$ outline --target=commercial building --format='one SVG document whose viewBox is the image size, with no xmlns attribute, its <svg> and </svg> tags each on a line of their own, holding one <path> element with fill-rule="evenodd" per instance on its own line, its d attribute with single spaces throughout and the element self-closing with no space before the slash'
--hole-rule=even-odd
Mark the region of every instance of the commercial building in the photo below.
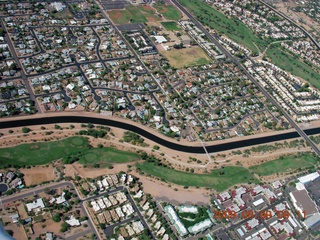
<svg viewBox="0 0 320 240">
<path fill-rule="evenodd" d="M 295 191 L 290 193 L 290 196 L 294 206 L 301 214 L 301 216 L 305 216 L 308 217 L 314 214 L 318 213 L 318 211 L 316 205 L 311 199 L 309 196 L 307 191 L 305 190 L 301 190 L 299 191 Z"/>
</svg>

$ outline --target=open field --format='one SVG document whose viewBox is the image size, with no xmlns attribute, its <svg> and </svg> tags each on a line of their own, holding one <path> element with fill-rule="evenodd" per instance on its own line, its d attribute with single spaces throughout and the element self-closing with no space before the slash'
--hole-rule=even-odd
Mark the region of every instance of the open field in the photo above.
<svg viewBox="0 0 320 240">
<path fill-rule="evenodd" d="M 55 13 L 54 16 L 55 19 L 66 19 L 71 18 L 75 15 L 67 8 L 62 11 Z"/>
<path fill-rule="evenodd" d="M 158 4 L 154 6 L 157 10 L 159 14 L 160 13 L 168 20 L 178 20 L 182 18 L 182 14 L 175 6 L 171 5 L 166 5 Z"/>
<path fill-rule="evenodd" d="M 87 138 L 83 137 L 72 137 L 59 141 L 24 144 L 9 148 L 0 148 L 0 167 L 14 166 L 35 165 L 43 165 L 55 160 L 65 158 L 76 155 L 79 156 L 79 160 L 84 163 L 109 163 L 130 162 L 138 159 L 138 154 L 129 152 L 125 152 L 110 148 L 102 148 L 96 149 L 89 147 Z"/>
<path fill-rule="evenodd" d="M 219 169 L 214 170 L 209 174 L 193 174 L 163 167 L 150 162 L 145 162 L 136 165 L 136 167 L 146 174 L 149 174 L 169 182 L 184 186 L 204 187 L 208 188 L 212 188 L 218 191 L 222 191 L 227 189 L 232 186 L 240 183 L 244 183 L 253 182 L 258 183 L 258 180 L 246 169 L 242 167 L 229 166 Z"/>
<path fill-rule="evenodd" d="M 41 184 L 41 183 L 57 179 L 55 174 L 54 169 L 51 165 L 49 166 L 39 166 L 32 168 L 28 168 L 30 169 L 25 168 L 20 169 L 20 172 L 24 174 L 24 177 L 25 185 L 28 186 Z"/>
<path fill-rule="evenodd" d="M 148 6 L 129 6 L 124 10 L 114 10 L 108 11 L 108 14 L 112 20 L 115 24 L 138 23 L 145 23 L 149 21 L 159 21 L 160 19 L 157 15 L 155 10 L 152 7 Z"/>
<path fill-rule="evenodd" d="M 108 11 L 108 14 L 112 21 L 116 24 L 125 24 L 130 22 L 131 16 L 127 10 L 111 10 L 113 11 Z"/>
<path fill-rule="evenodd" d="M 309 167 L 311 167 L 317 164 L 318 158 L 313 155 L 314 154 L 308 153 L 305 153 L 301 154 L 284 156 L 272 161 L 267 162 L 263 164 L 251 167 L 249 169 L 253 172 L 259 175 L 264 176 L 270 175 L 282 172 L 286 172 L 299 169 L 305 169 Z"/>
<path fill-rule="evenodd" d="M 229 18 L 215 9 L 199 0 L 179 0 L 179 2 L 191 12 L 202 24 L 206 25 L 220 33 L 226 35 L 226 36 L 251 50 L 254 55 L 258 55 L 258 50 L 254 44 L 255 43 L 259 47 L 260 51 L 266 48 L 268 44 L 268 40 L 263 40 L 254 35 L 248 27 L 238 20 L 234 18 Z"/>
<path fill-rule="evenodd" d="M 270 46 L 266 53 L 266 56 L 271 59 L 271 63 L 272 62 L 276 65 L 284 70 L 289 72 L 298 77 L 300 77 L 308 81 L 315 86 L 315 87 L 320 88 L 320 73 L 318 73 L 314 70 L 311 67 L 294 56 L 282 50 L 278 47 Z"/>
<path fill-rule="evenodd" d="M 110 163 L 123 163 L 135 161 L 139 159 L 139 155 L 135 153 L 122 151 L 112 148 L 95 148 L 97 149 L 92 149 L 82 156 L 80 158 L 79 163 L 84 164 L 88 164 L 103 163 L 101 164 Z"/>
<path fill-rule="evenodd" d="M 161 22 L 161 26 L 162 24 L 164 28 L 168 31 L 177 31 L 181 30 L 180 26 L 179 28 L 176 22 Z"/>
<path fill-rule="evenodd" d="M 197 46 L 190 48 L 176 49 L 172 49 L 168 51 L 161 52 L 169 61 L 170 65 L 176 68 L 189 67 L 187 66 L 199 65 L 208 64 L 211 62 L 210 59 L 205 53 L 199 46 Z"/>
</svg>

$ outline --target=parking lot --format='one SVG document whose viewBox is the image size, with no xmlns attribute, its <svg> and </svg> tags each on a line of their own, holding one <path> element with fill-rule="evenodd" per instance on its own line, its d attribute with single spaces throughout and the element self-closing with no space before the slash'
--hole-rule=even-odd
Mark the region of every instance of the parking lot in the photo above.
<svg viewBox="0 0 320 240">
<path fill-rule="evenodd" d="M 118 26 L 118 29 L 121 31 L 131 31 L 145 29 L 145 25 L 140 23 L 135 23 L 137 24 L 123 24 Z"/>
<path fill-rule="evenodd" d="M 124 6 L 130 5 L 128 4 L 130 3 L 125 0 L 101 0 L 100 2 L 104 9 L 107 10 L 118 9 L 122 9 L 126 7 Z"/>
<path fill-rule="evenodd" d="M 320 201 L 320 178 L 317 178 L 317 179 L 311 182 L 306 184 L 306 188 L 310 194 L 311 198 L 313 198 L 313 201 L 314 199 L 316 203 L 319 207 Z"/>
</svg>

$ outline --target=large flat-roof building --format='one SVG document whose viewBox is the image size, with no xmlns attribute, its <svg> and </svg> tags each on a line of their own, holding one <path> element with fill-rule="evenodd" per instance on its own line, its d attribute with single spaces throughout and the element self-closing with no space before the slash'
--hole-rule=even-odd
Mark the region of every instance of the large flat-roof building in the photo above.
<svg viewBox="0 0 320 240">
<path fill-rule="evenodd" d="M 314 214 L 318 213 L 318 211 L 315 203 L 313 202 L 309 196 L 307 191 L 305 190 L 301 190 L 299 191 L 295 191 L 290 193 L 290 197 L 291 197 L 294 207 L 301 213 L 301 217 L 302 216 L 306 215 L 304 216 L 308 217 Z"/>
</svg>

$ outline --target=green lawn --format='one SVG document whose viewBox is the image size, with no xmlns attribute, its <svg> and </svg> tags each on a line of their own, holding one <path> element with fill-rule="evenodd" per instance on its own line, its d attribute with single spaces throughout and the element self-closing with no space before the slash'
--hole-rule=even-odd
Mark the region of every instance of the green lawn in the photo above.
<svg viewBox="0 0 320 240">
<path fill-rule="evenodd" d="M 42 165 L 50 162 L 56 160 L 80 153 L 80 162 L 85 163 L 90 161 L 95 163 L 99 161 L 101 162 L 106 161 L 112 163 L 128 162 L 136 160 L 139 158 L 138 154 L 120 151 L 110 148 L 102 148 L 96 149 L 88 147 L 88 140 L 84 137 L 71 137 L 66 139 L 58 141 L 24 144 L 9 148 L 0 148 L 0 167 L 16 166 L 33 165 Z"/>
<path fill-rule="evenodd" d="M 271 45 L 269 49 L 267 50 L 266 55 L 269 59 L 270 58 L 273 63 L 284 70 L 289 72 L 296 76 L 300 77 L 308 81 L 317 88 L 320 88 L 320 73 L 317 73 L 317 72 L 308 65 L 305 63 L 301 61 L 296 57 L 282 50 L 279 46 L 275 46 Z M 320 68 L 319 71 L 320 72 Z"/>
<path fill-rule="evenodd" d="M 139 10 L 140 9 L 134 6 L 130 6 L 125 9 L 130 13 L 132 21 L 130 22 L 133 23 L 143 23 L 148 22 L 147 17 L 146 19 L 145 15 Z"/>
<path fill-rule="evenodd" d="M 161 22 L 161 23 L 164 27 L 166 30 L 171 31 L 177 31 L 181 30 L 180 26 L 179 28 L 176 22 Z"/>
<path fill-rule="evenodd" d="M 126 152 L 122 151 L 112 148 L 95 148 L 97 149 L 92 149 L 82 156 L 80 158 L 79 163 L 83 164 L 106 163 L 123 163 L 135 161 L 139 159 L 140 158 L 138 154 L 130 152 Z"/>
<path fill-rule="evenodd" d="M 263 164 L 254 166 L 249 168 L 251 171 L 258 174 L 262 176 L 265 176 L 275 174 L 279 172 L 286 172 L 298 169 L 300 168 L 303 169 L 314 166 L 317 162 L 318 161 L 317 157 L 314 156 L 309 153 L 303 153 L 305 154 L 292 155 L 281 157 L 275 160 L 267 162 Z"/>
<path fill-rule="evenodd" d="M 174 6 L 170 5 L 166 5 L 158 4 L 154 6 L 158 12 L 159 13 L 160 13 L 168 20 L 179 20 L 182 16 L 181 12 Z"/>
<path fill-rule="evenodd" d="M 138 164 L 135 166 L 145 173 L 176 184 L 184 186 L 188 186 L 201 187 L 212 188 L 218 191 L 223 191 L 236 184 L 243 183 L 247 183 L 251 180 L 253 182 L 258 183 L 258 180 L 246 169 L 242 167 L 234 167 L 230 166 L 222 169 L 218 169 L 209 174 L 197 174 L 189 173 L 167 168 L 162 166 L 159 166 L 153 163 L 145 161 L 147 162 Z"/>
<path fill-rule="evenodd" d="M 248 27 L 237 19 L 231 17 L 229 18 L 220 12 L 216 10 L 210 6 L 202 2 L 202 0 L 179 0 L 179 2 L 191 12 L 201 23 L 210 27 L 218 32 L 227 36 L 231 39 L 241 44 L 251 50 L 255 56 L 258 52 L 258 51 L 254 43 L 259 47 L 261 51 L 266 48 L 268 44 L 268 40 L 263 40 L 254 35 Z"/>
</svg>

